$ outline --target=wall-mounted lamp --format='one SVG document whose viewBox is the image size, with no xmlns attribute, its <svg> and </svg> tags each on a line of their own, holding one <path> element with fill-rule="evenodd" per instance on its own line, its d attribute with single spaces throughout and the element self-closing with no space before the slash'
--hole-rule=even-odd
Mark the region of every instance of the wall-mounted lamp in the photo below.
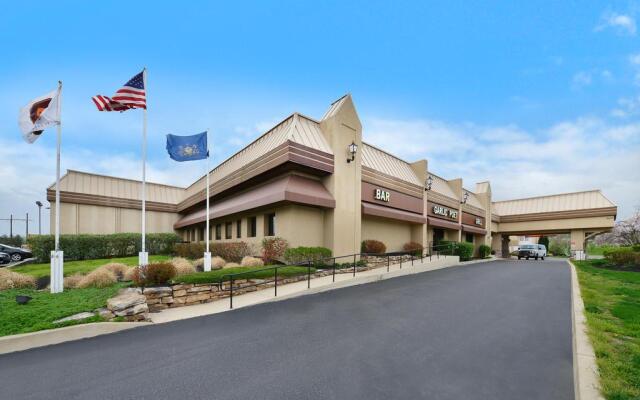
<svg viewBox="0 0 640 400">
<path fill-rule="evenodd" d="M 347 159 L 347 163 L 349 163 L 355 160 L 355 156 L 357 152 L 358 146 L 354 143 L 356 142 L 352 142 L 348 147 L 348 153 L 349 153 L 351 157 Z"/>
<path fill-rule="evenodd" d="M 426 181 L 425 191 L 427 191 L 431 190 L 433 182 L 433 179 L 431 175 L 429 175 Z"/>
<path fill-rule="evenodd" d="M 462 199 L 461 204 L 466 204 L 467 200 L 468 200 L 469 194 L 467 191 L 465 191 L 463 197 L 463 201 Z"/>
</svg>

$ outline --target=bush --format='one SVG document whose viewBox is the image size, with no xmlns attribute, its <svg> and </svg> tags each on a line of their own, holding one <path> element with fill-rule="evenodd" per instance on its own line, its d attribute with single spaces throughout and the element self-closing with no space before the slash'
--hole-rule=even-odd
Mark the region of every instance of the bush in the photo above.
<svg viewBox="0 0 640 400">
<path fill-rule="evenodd" d="M 117 233 L 119 234 L 97 235 L 84 234 L 78 235 L 60 235 L 60 247 L 64 252 L 64 260 L 78 260 L 134 256 L 141 250 L 141 234 L 137 233 Z M 146 234 L 146 250 L 152 254 L 170 254 L 173 250 L 173 245 L 181 239 L 175 234 L 169 233 Z M 50 258 L 50 253 L 54 248 L 54 235 L 30 235 L 27 242 L 35 258 L 40 262 L 47 262 Z"/>
<path fill-rule="evenodd" d="M 36 289 L 36 279 L 31 276 L 11 271 L 5 268 L 6 269 L 0 269 L 0 290 L 12 289 L 21 288 L 27 288 Z"/>
<path fill-rule="evenodd" d="M 225 259 L 221 257 L 217 256 L 213 256 L 211 262 L 211 266 L 212 270 L 217 270 L 223 268 L 227 264 Z"/>
<path fill-rule="evenodd" d="M 185 258 L 179 257 L 173 257 L 169 262 L 173 265 L 176 270 L 176 276 L 187 275 L 196 272 L 196 268 L 194 266 L 190 261 Z"/>
<path fill-rule="evenodd" d="M 129 267 L 125 272 L 123 277 L 123 281 L 133 281 L 134 277 L 135 274 L 138 268 L 136 267 Z"/>
<path fill-rule="evenodd" d="M 230 268 L 240 267 L 240 264 L 232 262 L 228 263 L 227 262 L 224 266 L 225 269 Z"/>
<path fill-rule="evenodd" d="M 264 262 L 269 263 L 280 260 L 283 256 L 288 247 L 288 242 L 284 239 L 280 237 L 274 237 L 270 238 L 264 238 L 262 241 L 262 254 Z"/>
<path fill-rule="evenodd" d="M 241 242 L 210 243 L 210 252 L 215 256 L 219 256 L 226 260 L 230 261 L 239 262 L 244 256 L 251 255 L 251 247 L 248 243 L 240 241 Z M 185 258 L 196 259 L 203 257 L 204 252 L 206 248 L 204 243 L 178 243 L 174 245 L 174 252 L 177 256 Z"/>
<path fill-rule="evenodd" d="M 383 242 L 375 240 L 363 240 L 361 246 L 361 253 L 381 254 L 386 253 L 386 246 Z"/>
<path fill-rule="evenodd" d="M 439 253 L 445 255 L 455 255 L 459 256 L 461 261 L 467 261 L 471 259 L 474 251 L 474 247 L 472 243 L 463 242 L 445 241 L 440 241 L 438 249 Z"/>
<path fill-rule="evenodd" d="M 421 256 L 423 252 L 424 248 L 421 243 L 413 242 L 408 242 L 403 245 L 403 249 L 404 251 L 416 256 Z"/>
<path fill-rule="evenodd" d="M 249 256 L 245 256 L 242 260 L 241 262 L 241 266 L 252 267 L 264 266 L 264 263 L 262 259 L 254 257 Z"/>
<path fill-rule="evenodd" d="M 176 276 L 176 268 L 170 263 L 164 262 L 162 263 L 154 263 L 144 266 L 135 268 L 135 271 L 133 275 L 133 281 L 138 286 L 158 286 L 165 285 Z"/>
<path fill-rule="evenodd" d="M 84 276 L 78 281 L 77 286 L 79 288 L 87 288 L 91 287 L 96 288 L 102 288 L 111 286 L 117 282 L 117 278 L 115 274 L 105 268 L 99 268 L 95 270 Z"/>
<path fill-rule="evenodd" d="M 490 246 L 486 245 L 480 245 L 478 250 L 480 258 L 487 258 L 492 252 L 492 250 Z"/>
<path fill-rule="evenodd" d="M 306 262 L 310 260 L 315 265 L 320 264 L 324 264 L 323 259 L 329 258 L 333 255 L 330 249 L 323 247 L 306 247 L 300 246 L 293 248 L 289 248 L 285 251 L 284 256 L 287 263 L 294 264 Z"/>
<path fill-rule="evenodd" d="M 634 251 L 633 247 L 618 247 L 620 248 L 605 250 L 603 254 L 605 259 L 611 264 L 622 267 L 640 266 L 640 252 Z"/>
<path fill-rule="evenodd" d="M 6 235 L 2 235 L 1 237 L 0 235 L 0 243 L 10 246 L 17 247 L 21 247 L 24 243 L 24 239 L 19 235 L 15 235 L 12 237 Z"/>
</svg>

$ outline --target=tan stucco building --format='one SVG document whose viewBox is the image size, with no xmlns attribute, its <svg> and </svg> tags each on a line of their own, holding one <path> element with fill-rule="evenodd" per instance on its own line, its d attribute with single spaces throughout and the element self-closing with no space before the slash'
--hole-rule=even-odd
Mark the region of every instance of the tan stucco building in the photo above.
<svg viewBox="0 0 640 400">
<path fill-rule="evenodd" d="M 489 181 L 465 186 L 462 179 L 445 179 L 431 172 L 426 159 L 408 162 L 362 141 L 362 127 L 350 94 L 332 104 L 319 121 L 295 112 L 210 172 L 210 237 L 213 242 L 244 241 L 257 244 L 266 236 L 279 236 L 288 240 L 291 246 L 323 246 L 331 249 L 336 256 L 358 252 L 363 239 L 383 240 L 389 251 L 399 251 L 406 242 L 417 242 L 426 247 L 440 240 L 470 241 L 476 245 L 489 244 L 499 253 L 508 243 L 508 236 L 544 233 L 572 233 L 572 248 L 581 250 L 588 235 L 611 230 L 618 208 L 598 191 L 594 191 L 493 202 Z M 62 234 L 140 232 L 140 182 L 77 171 L 68 171 L 61 180 L 61 230 Z M 147 232 L 178 232 L 185 242 L 204 241 L 205 217 L 205 177 L 186 188 L 147 183 Z M 54 185 L 48 187 L 47 198 L 54 206 Z M 358 147 L 353 158 L 349 151 L 351 143 Z M 51 212 L 52 225 L 56 215 Z"/>
</svg>

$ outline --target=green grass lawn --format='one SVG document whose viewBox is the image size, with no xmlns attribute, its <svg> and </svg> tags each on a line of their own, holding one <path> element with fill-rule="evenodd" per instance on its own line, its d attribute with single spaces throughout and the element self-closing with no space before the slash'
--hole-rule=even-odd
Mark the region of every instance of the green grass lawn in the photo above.
<svg viewBox="0 0 640 400">
<path fill-rule="evenodd" d="M 175 282 L 192 284 L 193 283 L 215 283 L 223 280 L 228 282 L 229 278 L 224 276 L 228 274 L 233 274 L 241 272 L 246 272 L 257 271 L 266 267 L 233 267 L 231 268 L 223 269 L 206 272 L 199 272 L 194 274 L 184 275 L 174 279 Z M 307 267 L 282 267 L 278 269 L 278 277 L 288 277 L 307 274 Z M 235 279 L 264 279 L 274 277 L 274 270 L 267 270 L 263 271 L 249 273 L 233 278 Z M 314 273 L 316 269 L 312 267 L 310 273 Z"/>
<path fill-rule="evenodd" d="M 605 264 L 604 260 L 575 261 L 584 302 L 588 328 L 588 333 L 595 350 L 603 394 L 608 400 L 640 399 L 640 273 L 609 270 L 602 268 Z"/>
<path fill-rule="evenodd" d="M 75 261 L 65 261 L 64 266 L 64 276 L 72 275 L 76 273 L 87 273 L 101 266 L 112 262 L 117 263 L 121 263 L 132 266 L 137 265 L 138 261 L 137 255 L 132 257 L 102 259 Z M 27 264 L 12 268 L 13 271 L 30 275 L 38 278 L 50 275 L 50 263 L 42 263 L 40 264 Z M 155 262 L 167 260 L 171 256 L 159 255 L 149 255 L 149 262 Z"/>
<path fill-rule="evenodd" d="M 111 287 L 102 289 L 93 288 L 81 289 L 67 289 L 62 293 L 52 294 L 48 291 L 39 291 L 28 289 L 16 289 L 0 291 L 0 336 L 31 332 L 83 323 L 101 321 L 100 316 L 78 322 L 72 322 L 61 324 L 53 324 L 52 321 L 85 311 L 90 312 L 106 305 L 106 300 L 115 295 L 118 290 L 127 284 L 118 284 Z M 14 301 L 17 294 L 30 296 L 34 298 L 26 305 L 19 305 Z"/>
</svg>

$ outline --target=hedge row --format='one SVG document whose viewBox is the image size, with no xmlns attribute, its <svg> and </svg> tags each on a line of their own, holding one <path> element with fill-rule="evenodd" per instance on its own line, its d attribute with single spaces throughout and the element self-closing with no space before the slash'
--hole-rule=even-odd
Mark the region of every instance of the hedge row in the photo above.
<svg viewBox="0 0 640 400">
<path fill-rule="evenodd" d="M 253 255 L 251 246 L 245 242 L 240 241 L 238 242 L 232 242 L 218 243 L 210 242 L 210 246 L 209 248 L 212 256 L 218 256 L 222 258 L 226 261 L 240 263 L 243 257 Z M 175 254 L 181 257 L 193 259 L 197 259 L 202 258 L 205 250 L 205 243 L 179 243 L 174 246 Z"/>
<path fill-rule="evenodd" d="M 300 246 L 293 248 L 288 248 L 284 253 L 284 257 L 287 263 L 293 264 L 305 262 L 309 260 L 313 261 L 313 265 L 318 264 L 318 261 L 324 259 L 332 257 L 332 252 L 330 249 L 323 247 L 308 247 Z"/>
<path fill-rule="evenodd" d="M 96 235 L 87 234 L 73 235 L 60 235 L 60 248 L 64 253 L 65 260 L 79 260 L 134 256 L 141 252 L 141 233 L 117 233 L 119 234 Z M 152 254 L 171 254 L 175 243 L 180 241 L 179 235 L 171 233 L 155 233 L 146 235 L 146 250 Z M 54 235 L 30 235 L 27 242 L 35 258 L 40 262 L 47 262 L 50 258 L 50 253 L 54 248 Z"/>
<path fill-rule="evenodd" d="M 438 250 L 440 254 L 447 255 L 455 255 L 459 256 L 461 261 L 468 261 L 473 257 L 474 247 L 472 243 L 463 242 L 447 241 L 441 241 L 438 245 Z"/>
<path fill-rule="evenodd" d="M 603 252 L 604 257 L 607 262 L 616 266 L 623 267 L 640 267 L 640 247 L 637 245 L 632 247 L 621 247 L 613 249 L 608 249 Z"/>
</svg>

